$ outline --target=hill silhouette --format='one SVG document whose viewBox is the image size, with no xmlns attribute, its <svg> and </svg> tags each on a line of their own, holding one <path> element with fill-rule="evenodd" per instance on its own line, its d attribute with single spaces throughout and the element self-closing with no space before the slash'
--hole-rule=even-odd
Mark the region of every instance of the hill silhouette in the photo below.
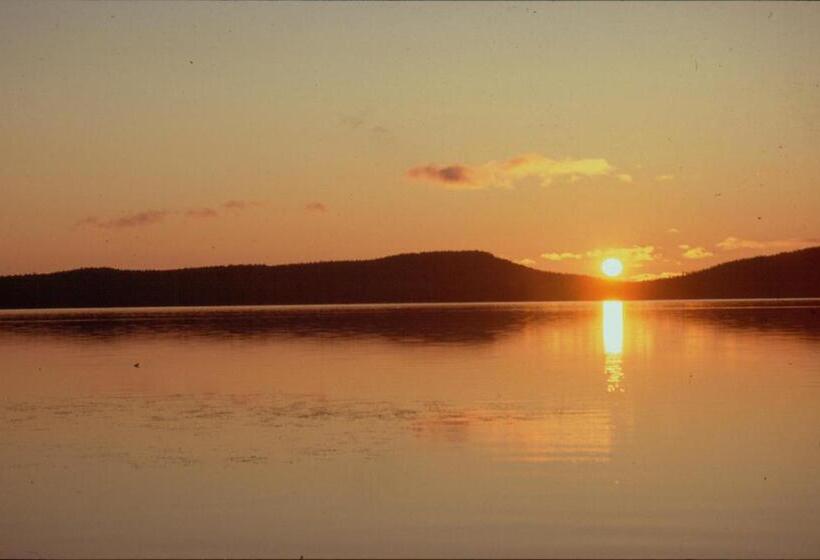
<svg viewBox="0 0 820 560">
<path fill-rule="evenodd" d="M 683 276 L 642 283 L 637 288 L 636 295 L 644 299 L 654 299 L 757 298 L 820 297 L 820 246 L 806 249 L 769 256 L 762 256 L 727 262 L 707 269 L 691 273 Z"/>
<path fill-rule="evenodd" d="M 450 251 L 403 254 L 371 260 L 326 262 L 272 266 L 246 265 L 143 271 L 91 268 L 52 273 L 0 277 L 0 308 L 136 307 L 155 306 L 298 304 L 385 303 L 589 300 L 610 298 L 639 299 L 820 297 L 820 246 L 790 253 L 734 261 L 676 278 L 643 282 L 612 281 L 587 276 L 539 271 L 478 251 Z"/>
</svg>

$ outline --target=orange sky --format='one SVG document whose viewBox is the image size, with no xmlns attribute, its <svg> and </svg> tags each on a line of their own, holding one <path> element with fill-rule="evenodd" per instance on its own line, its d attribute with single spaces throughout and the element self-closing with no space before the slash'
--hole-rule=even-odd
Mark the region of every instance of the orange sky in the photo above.
<svg viewBox="0 0 820 560">
<path fill-rule="evenodd" d="M 541 269 L 598 274 L 603 257 L 623 258 L 626 277 L 643 278 L 706 267 L 730 259 L 820 244 L 820 157 L 820 4 L 740 3 L 423 3 L 419 4 L 341 3 L 30 3 L 0 2 L 0 136 L 2 205 L 0 225 L 0 274 L 49 271 L 87 266 L 158 268 L 235 263 L 271 263 L 376 257 L 399 252 L 444 249 L 482 249 Z"/>
</svg>

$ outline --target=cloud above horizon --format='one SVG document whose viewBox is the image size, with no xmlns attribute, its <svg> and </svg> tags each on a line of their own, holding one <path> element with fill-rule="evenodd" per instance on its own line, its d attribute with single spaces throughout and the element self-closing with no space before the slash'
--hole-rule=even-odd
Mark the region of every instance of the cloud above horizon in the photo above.
<svg viewBox="0 0 820 560">
<path fill-rule="evenodd" d="M 351 131 L 365 131 L 373 135 L 374 139 L 384 140 L 392 137 L 392 131 L 385 125 L 374 122 L 370 117 L 370 111 L 364 110 L 354 114 L 347 114 L 339 116 L 339 125 Z"/>
<path fill-rule="evenodd" d="M 802 248 L 806 248 L 820 244 L 820 240 L 816 239 L 800 239 L 794 238 L 777 240 L 761 241 L 739 238 L 731 235 L 715 245 L 723 251 L 744 250 L 752 249 L 757 250 L 794 250 Z"/>
<path fill-rule="evenodd" d="M 560 253 L 552 252 L 554 253 L 545 253 L 540 256 L 547 260 L 554 261 L 573 260 L 577 260 L 582 259 L 583 255 L 579 253 L 564 252 Z"/>
<path fill-rule="evenodd" d="M 220 205 L 224 208 L 230 210 L 243 210 L 248 208 L 261 206 L 263 204 L 261 202 L 253 200 L 229 200 Z"/>
<path fill-rule="evenodd" d="M 82 219 L 75 223 L 75 227 L 81 227 L 86 226 L 107 229 L 132 228 L 154 225 L 163 222 L 167 217 L 178 215 L 191 219 L 217 218 L 221 215 L 218 210 L 210 207 L 201 207 L 184 210 L 172 210 L 168 209 L 158 210 L 145 210 L 127 214 L 114 218 L 102 219 L 95 216 L 90 216 Z M 239 211 L 262 204 L 257 201 L 231 200 L 219 205 L 226 210 Z"/>
<path fill-rule="evenodd" d="M 473 190 L 491 188 L 513 188 L 517 182 L 531 178 L 537 179 L 542 186 L 549 186 L 556 178 L 576 182 L 585 178 L 609 176 L 626 183 L 632 182 L 632 176 L 625 173 L 617 173 L 617 168 L 602 158 L 570 159 L 557 160 L 535 153 L 527 153 L 502 161 L 491 161 L 480 165 L 452 164 L 444 165 L 430 164 L 411 168 L 405 174 L 408 179 L 430 183 L 444 188 L 462 190 Z"/>
<path fill-rule="evenodd" d="M 204 208 L 190 209 L 185 212 L 185 216 L 189 218 L 213 218 L 218 216 L 219 214 L 215 209 L 206 207 Z"/>
<path fill-rule="evenodd" d="M 309 212 L 321 212 L 319 213 L 325 212 L 328 210 L 327 206 L 323 203 L 318 201 L 314 201 L 309 203 L 305 205 L 304 209 Z"/>
<path fill-rule="evenodd" d="M 125 215 L 118 218 L 110 219 L 100 219 L 96 217 L 88 217 L 81 220 L 76 223 L 77 226 L 92 226 L 102 228 L 125 228 L 145 226 L 155 224 L 164 220 L 171 212 L 163 210 L 148 210 Z"/>
<path fill-rule="evenodd" d="M 683 274 L 679 272 L 661 272 L 659 273 L 645 273 L 634 275 L 629 277 L 629 280 L 641 282 L 646 281 L 669 278 L 677 277 Z"/>
<path fill-rule="evenodd" d="M 643 266 L 644 263 L 653 261 L 660 257 L 659 253 L 655 253 L 655 246 L 651 245 L 634 245 L 629 247 L 598 249 L 587 251 L 584 256 L 593 259 L 615 257 L 634 266 Z"/>
<path fill-rule="evenodd" d="M 600 249 L 592 249 L 581 253 L 567 252 L 552 252 L 540 254 L 542 258 L 550 261 L 557 262 L 568 260 L 595 259 L 600 259 L 612 257 L 618 258 L 634 267 L 642 267 L 644 263 L 653 261 L 662 256 L 655 252 L 655 247 L 652 245 L 640 246 L 642 245 L 634 245 L 630 247 L 620 247 Z"/>
<path fill-rule="evenodd" d="M 703 247 L 698 246 L 694 247 L 686 244 L 677 245 L 679 249 L 683 250 L 682 257 L 687 259 L 694 260 L 706 258 L 714 256 L 714 254 Z"/>
</svg>

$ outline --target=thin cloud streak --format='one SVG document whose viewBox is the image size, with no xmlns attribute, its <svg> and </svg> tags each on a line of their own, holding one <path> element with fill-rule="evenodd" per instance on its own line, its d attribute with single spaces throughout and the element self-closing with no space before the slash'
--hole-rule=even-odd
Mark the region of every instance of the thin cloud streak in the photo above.
<svg viewBox="0 0 820 560">
<path fill-rule="evenodd" d="M 682 257 L 687 259 L 694 260 L 712 257 L 714 254 L 703 247 L 697 246 L 698 247 L 693 247 L 686 244 L 682 244 L 677 247 L 682 250 L 683 250 Z"/>
<path fill-rule="evenodd" d="M 102 219 L 95 216 L 90 216 L 82 219 L 75 223 L 74 227 L 93 227 L 105 229 L 133 228 L 154 225 L 164 222 L 169 217 L 179 215 L 191 219 L 205 219 L 216 218 L 224 214 L 213 208 L 206 207 L 188 209 L 183 211 L 166 209 L 160 210 L 146 210 L 123 215 L 116 218 Z M 251 207 L 260 206 L 260 202 L 239 200 L 230 200 L 220 205 L 225 211 L 241 211 Z"/>
<path fill-rule="evenodd" d="M 107 229 L 120 228 L 128 228 L 146 226 L 156 224 L 162 222 L 171 212 L 164 210 L 149 210 L 122 216 L 118 218 L 110 219 L 99 219 L 95 217 L 88 217 L 77 222 L 76 226 L 90 226 Z"/>
<path fill-rule="evenodd" d="M 375 123 L 369 118 L 369 111 L 362 111 L 356 114 L 339 116 L 339 125 L 351 131 L 364 131 L 372 134 L 374 138 L 381 139 L 387 139 L 392 137 L 392 131 L 387 127 L 381 124 Z"/>
<path fill-rule="evenodd" d="M 576 182 L 585 178 L 609 176 L 626 183 L 633 181 L 631 175 L 624 173 L 616 173 L 617 168 L 602 158 L 570 159 L 557 160 L 535 153 L 521 155 L 502 161 L 491 161 L 480 165 L 453 164 L 443 165 L 431 164 L 419 166 L 410 169 L 404 174 L 408 179 L 430 183 L 444 188 L 465 190 L 493 188 L 513 188 L 517 182 L 532 178 L 538 180 L 542 186 L 549 186 L 556 178 Z"/>
<path fill-rule="evenodd" d="M 660 258 L 660 254 L 655 252 L 655 246 L 651 245 L 642 246 L 638 245 L 634 245 L 630 247 L 620 247 L 588 250 L 582 253 L 566 252 L 553 252 L 541 254 L 541 257 L 547 260 L 556 262 L 568 260 L 595 259 L 599 259 L 615 257 L 634 267 L 641 267 L 645 263 L 654 261 Z"/>
<path fill-rule="evenodd" d="M 629 247 L 598 249 L 588 251 L 585 253 L 586 257 L 594 259 L 603 258 L 616 257 L 634 266 L 643 266 L 644 263 L 654 261 L 662 256 L 655 252 L 655 247 L 651 245 L 642 246 L 638 245 L 634 245 Z"/>
<path fill-rule="evenodd" d="M 641 282 L 646 281 L 669 278 L 672 278 L 683 275 L 679 272 L 661 272 L 659 273 L 644 273 L 636 275 L 630 276 L 629 280 Z"/>
<path fill-rule="evenodd" d="M 328 210 L 327 206 L 323 202 L 314 201 L 316 202 L 311 202 L 305 205 L 304 209 L 309 212 L 317 212 L 322 213 Z"/>
<path fill-rule="evenodd" d="M 262 205 L 262 203 L 258 201 L 248 200 L 228 200 L 222 204 L 222 207 L 229 210 L 242 210 L 247 209 L 253 207 L 257 207 Z"/>
<path fill-rule="evenodd" d="M 219 213 L 212 208 L 200 208 L 198 209 L 190 209 L 185 212 L 185 216 L 189 218 L 213 218 L 218 217 Z"/>
<path fill-rule="evenodd" d="M 794 250 L 809 247 L 820 244 L 820 240 L 814 239 L 789 239 L 761 241 L 739 238 L 731 235 L 715 245 L 723 251 L 746 250 Z"/>
<path fill-rule="evenodd" d="M 554 261 L 573 260 L 577 260 L 581 259 L 584 255 L 577 253 L 565 252 L 561 253 L 552 253 L 545 253 L 540 256 L 547 260 Z"/>
</svg>

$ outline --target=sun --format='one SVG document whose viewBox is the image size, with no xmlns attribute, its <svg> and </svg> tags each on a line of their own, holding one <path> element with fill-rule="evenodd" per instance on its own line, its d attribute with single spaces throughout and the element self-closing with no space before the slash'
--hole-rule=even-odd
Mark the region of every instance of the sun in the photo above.
<svg viewBox="0 0 820 560">
<path fill-rule="evenodd" d="M 616 277 L 620 275 L 623 271 L 623 264 L 620 259 L 614 258 L 606 258 L 601 264 L 601 269 L 604 274 L 609 277 Z"/>
</svg>

